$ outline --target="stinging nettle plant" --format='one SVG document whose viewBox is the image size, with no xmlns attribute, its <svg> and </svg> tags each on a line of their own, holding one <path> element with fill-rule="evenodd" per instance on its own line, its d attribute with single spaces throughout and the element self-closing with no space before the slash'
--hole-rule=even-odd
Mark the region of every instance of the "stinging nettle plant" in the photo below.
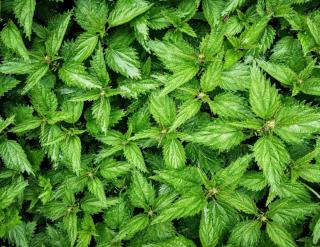
<svg viewBox="0 0 320 247">
<path fill-rule="evenodd" d="M 86 247 L 90 246 L 107 247 L 167 247 L 171 246 L 192 247 L 256 247 L 315 247 L 320 245 L 320 111 L 318 106 L 320 93 L 320 2 L 315 0 L 145 0 L 1 0 L 0 8 L 0 245 L 24 247 Z"/>
</svg>

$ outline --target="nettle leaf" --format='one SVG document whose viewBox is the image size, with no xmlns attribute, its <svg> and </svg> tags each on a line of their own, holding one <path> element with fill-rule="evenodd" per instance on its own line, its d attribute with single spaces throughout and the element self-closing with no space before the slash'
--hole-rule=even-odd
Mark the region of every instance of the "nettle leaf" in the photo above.
<svg viewBox="0 0 320 247">
<path fill-rule="evenodd" d="M 157 94 L 153 94 L 150 99 L 149 108 L 150 112 L 155 120 L 163 127 L 169 127 L 174 121 L 176 117 L 176 107 L 174 102 L 173 99 L 168 96 L 162 96 Z"/>
<path fill-rule="evenodd" d="M 4 163 L 7 168 L 23 172 L 28 172 L 26 173 L 32 174 L 33 172 L 32 166 L 28 160 L 26 155 L 23 149 L 18 142 L 17 142 L 13 140 L 6 140 L 0 143 L 0 156 Z"/>
<path fill-rule="evenodd" d="M 146 172 L 147 171 L 144 159 L 141 151 L 137 144 L 133 142 L 130 142 L 124 146 L 124 154 L 126 158 L 131 165 L 144 172 Z"/>
<path fill-rule="evenodd" d="M 22 38 L 20 32 L 15 24 L 11 21 L 2 29 L 0 36 L 1 34 L 1 39 L 4 45 L 10 49 L 11 49 L 24 59 L 24 60 L 29 61 L 29 54 L 25 46 Z"/>
<path fill-rule="evenodd" d="M 210 104 L 210 109 L 221 117 L 226 118 L 242 120 L 247 119 L 253 118 L 254 116 L 250 109 L 249 108 L 248 104 L 243 97 L 240 96 L 229 92 L 225 93 L 223 93 L 216 95 L 214 99 Z"/>
<path fill-rule="evenodd" d="M 249 99 L 252 110 L 254 111 L 256 115 L 264 119 L 268 119 L 274 115 L 279 106 L 280 102 L 280 98 L 275 87 L 272 87 L 268 81 L 264 77 L 260 70 L 255 66 L 251 70 L 251 86 L 249 92 Z"/>
<path fill-rule="evenodd" d="M 87 73 L 84 66 L 80 63 L 76 62 L 70 62 L 66 64 L 59 70 L 59 75 L 60 79 L 66 83 L 66 85 L 85 89 L 100 88 L 102 88 L 101 87 L 92 76 Z"/>
<path fill-rule="evenodd" d="M 109 15 L 108 19 L 109 27 L 113 27 L 121 25 L 128 22 L 147 11 L 147 10 L 153 5 L 148 2 L 143 0 L 121 0 L 116 2 L 116 4 L 114 8 Z"/>
<path fill-rule="evenodd" d="M 266 230 L 268 234 L 268 235 L 273 242 L 280 247 L 293 247 L 297 246 L 294 241 L 292 237 L 288 231 L 282 226 L 274 222 L 268 222 L 267 225 Z"/>
<path fill-rule="evenodd" d="M 222 151 L 227 150 L 239 144 L 243 140 L 245 139 L 245 135 L 243 134 L 241 130 L 228 124 L 224 122 L 215 122 L 210 124 L 202 129 L 201 131 L 190 134 L 189 136 L 184 138 L 187 141 L 202 144 Z"/>
<path fill-rule="evenodd" d="M 28 185 L 29 184 L 25 181 L 21 179 L 18 179 L 18 180 L 11 184 L 7 186 L 3 186 L 0 190 L 0 196 L 1 202 L 2 202 L 0 207 L 1 209 L 5 209 L 11 205 L 17 198 L 18 196 L 22 194 L 24 190 Z"/>
<path fill-rule="evenodd" d="M 108 6 L 105 1 L 91 0 L 87 1 L 83 0 L 78 0 L 76 1 L 76 5 L 75 14 L 76 20 L 82 28 L 88 31 L 95 32 L 97 32 L 101 34 L 104 34 L 105 30 L 105 26 L 107 22 L 108 14 Z"/>
<path fill-rule="evenodd" d="M 312 108 L 301 104 L 302 105 L 294 105 L 286 106 L 282 107 L 279 111 L 275 116 L 276 126 L 274 130 L 276 134 L 280 136 L 283 140 L 287 142 L 298 143 L 309 137 L 312 134 L 319 131 L 319 124 L 320 116 L 319 112 Z"/>
<path fill-rule="evenodd" d="M 106 57 L 106 61 L 109 67 L 113 70 L 129 78 L 136 79 L 137 79 L 141 78 L 140 67 L 140 62 L 138 58 L 137 53 L 135 49 L 130 47 L 110 47 L 105 51 Z"/>
<path fill-rule="evenodd" d="M 87 32 L 84 33 L 78 36 L 74 43 L 75 47 L 76 47 L 73 55 L 71 59 L 73 61 L 79 62 L 83 62 L 85 60 L 92 54 L 96 47 L 99 39 L 97 35 Z"/>
<path fill-rule="evenodd" d="M 15 15 L 17 18 L 19 22 L 24 28 L 26 35 L 30 40 L 31 36 L 33 19 L 36 3 L 36 1 L 34 0 L 15 0 L 14 5 L 15 6 L 14 9 Z"/>
<path fill-rule="evenodd" d="M 76 173 L 78 174 L 80 172 L 81 166 L 81 142 L 79 137 L 77 136 L 69 136 L 71 137 L 67 138 L 62 147 L 62 151 L 66 160 L 70 162 L 71 162 L 72 170 Z"/>
<path fill-rule="evenodd" d="M 254 220 L 247 220 L 237 224 L 233 229 L 230 238 L 229 237 L 229 242 L 233 244 L 245 247 L 246 246 L 256 246 L 260 239 L 261 233 L 260 229 L 262 225 L 262 223 L 258 221 Z"/>
<path fill-rule="evenodd" d="M 92 112 L 93 116 L 97 121 L 98 125 L 99 125 L 104 133 L 106 133 L 108 129 L 109 125 L 109 121 L 111 109 L 111 106 L 108 98 L 104 97 L 99 100 L 94 102 L 94 103 L 92 107 Z"/>
<path fill-rule="evenodd" d="M 136 233 L 144 229 L 148 226 L 149 222 L 149 220 L 148 216 L 141 214 L 139 214 L 130 219 L 124 227 L 120 229 L 120 230 L 117 235 L 116 235 L 112 241 L 115 242 L 132 238 Z"/>
<path fill-rule="evenodd" d="M 165 165 L 169 168 L 174 168 L 172 169 L 180 168 L 185 166 L 186 158 L 184 148 L 180 141 L 176 139 L 172 139 L 168 140 L 165 140 L 163 144 L 163 153 Z"/>
<path fill-rule="evenodd" d="M 46 49 L 46 51 L 50 57 L 56 56 L 60 48 L 68 26 L 71 18 L 71 12 L 67 12 L 57 17 L 51 22 L 52 27 L 53 27 L 49 34 L 49 35 L 45 43 Z"/>
<path fill-rule="evenodd" d="M 199 194 L 195 194 L 185 195 L 180 198 L 175 202 L 167 208 L 163 209 L 160 214 L 161 215 L 156 216 L 152 222 L 152 224 L 157 224 L 163 222 L 170 221 L 172 220 L 195 215 L 201 211 L 204 205 L 204 200 L 203 195 L 198 193 Z"/>
<path fill-rule="evenodd" d="M 9 91 L 16 87 L 19 83 L 19 80 L 16 79 L 10 76 L 0 75 L 0 97 L 4 95 Z"/>
<path fill-rule="evenodd" d="M 288 198 L 284 199 L 281 199 L 274 202 L 269 205 L 269 209 L 267 213 L 267 216 L 271 218 L 274 221 L 282 225 L 289 224 L 293 224 L 304 219 L 307 216 L 311 215 L 318 209 L 318 205 L 310 203 L 299 202 Z"/>
<path fill-rule="evenodd" d="M 134 206 L 143 208 L 147 210 L 153 205 L 155 198 L 155 191 L 151 183 L 149 183 L 145 177 L 139 172 L 138 171 L 134 171 L 132 175 L 132 181 L 129 192 L 130 201 Z"/>
<path fill-rule="evenodd" d="M 253 148 L 255 159 L 262 170 L 264 175 L 268 182 L 270 186 L 278 187 L 284 175 L 284 170 L 286 166 L 290 161 L 290 157 L 285 147 L 285 146 L 281 140 L 274 136 L 272 137 L 265 136 L 260 138 L 255 144 Z"/>
</svg>

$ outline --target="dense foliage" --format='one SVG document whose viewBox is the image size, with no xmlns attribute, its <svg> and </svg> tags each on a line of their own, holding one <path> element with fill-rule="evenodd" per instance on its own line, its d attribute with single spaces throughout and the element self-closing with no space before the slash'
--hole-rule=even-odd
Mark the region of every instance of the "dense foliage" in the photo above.
<svg viewBox="0 0 320 247">
<path fill-rule="evenodd" d="M 0 85 L 0 245 L 24 247 L 117 246 L 144 247 L 215 247 L 269 247 L 320 246 L 320 142 L 318 136 L 320 129 L 320 111 L 318 107 L 320 92 L 320 2 L 315 0 L 77 0 L 2 0 L 1 4 Z"/>
</svg>

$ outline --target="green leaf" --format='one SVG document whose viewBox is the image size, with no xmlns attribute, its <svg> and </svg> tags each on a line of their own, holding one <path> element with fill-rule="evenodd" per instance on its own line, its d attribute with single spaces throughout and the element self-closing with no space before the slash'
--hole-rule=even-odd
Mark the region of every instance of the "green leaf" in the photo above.
<svg viewBox="0 0 320 247">
<path fill-rule="evenodd" d="M 222 93 L 215 96 L 214 100 L 210 103 L 210 107 L 211 111 L 212 111 L 220 116 L 220 117 L 232 119 L 243 120 L 253 118 L 254 116 L 249 107 L 248 108 L 248 104 L 244 98 L 238 95 L 228 92 L 224 93 Z"/>
<path fill-rule="evenodd" d="M 122 240 L 124 239 L 126 240 L 131 238 L 138 232 L 139 232 L 147 227 L 149 223 L 149 217 L 143 214 L 138 214 L 129 220 L 123 228 L 121 228 L 117 235 L 114 237 L 113 242 L 117 242 Z"/>
<path fill-rule="evenodd" d="M 76 102 L 65 100 L 62 104 L 62 112 L 63 112 L 70 116 L 66 119 L 64 121 L 68 123 L 76 123 L 79 119 L 81 117 L 84 105 L 83 102 Z"/>
<path fill-rule="evenodd" d="M 30 41 L 31 36 L 33 19 L 36 3 L 36 1 L 34 0 L 15 0 L 14 5 L 14 12 L 19 22 L 24 28 L 26 35 L 29 39 Z"/>
<path fill-rule="evenodd" d="M 101 45 L 101 43 L 99 43 L 95 54 L 94 54 L 92 59 L 90 62 L 92 71 L 98 79 L 100 83 L 104 85 L 108 84 L 110 80 L 109 75 L 106 68 L 106 63 L 104 57 L 103 49 Z"/>
<path fill-rule="evenodd" d="M 135 170 L 132 174 L 132 181 L 129 190 L 129 194 L 130 200 L 133 206 L 143 208 L 148 211 L 153 205 L 155 198 L 155 191 L 151 183 L 149 183 L 145 177 L 139 172 Z"/>
<path fill-rule="evenodd" d="M 92 54 L 96 47 L 98 42 L 98 35 L 86 32 L 87 33 L 82 33 L 82 34 L 78 36 L 74 43 L 76 48 L 72 57 L 71 60 L 77 62 L 82 62 L 85 60 Z"/>
<path fill-rule="evenodd" d="M 203 209 L 205 201 L 204 198 L 203 194 L 196 193 L 194 194 L 184 195 L 174 203 L 168 207 L 162 210 L 159 215 L 156 216 L 152 222 L 152 224 L 156 224 L 168 221 L 172 221 L 173 219 L 177 219 L 185 217 L 192 216 L 198 213 Z"/>
<path fill-rule="evenodd" d="M 237 219 L 234 216 L 234 212 L 225 205 L 216 201 L 208 202 L 203 209 L 201 218 L 200 222 L 199 233 L 200 239 L 202 246 L 207 247 L 216 246 L 219 242 L 221 236 L 222 236 L 226 229 L 230 228 L 234 224 Z"/>
<path fill-rule="evenodd" d="M 71 243 L 71 245 L 74 245 L 75 241 L 76 243 L 77 235 L 77 217 L 76 213 L 68 213 L 63 219 L 63 224 L 66 231 L 68 235 L 69 239 Z"/>
<path fill-rule="evenodd" d="M 152 5 L 146 1 L 142 0 L 118 0 L 114 8 L 109 15 L 108 21 L 109 25 L 109 27 L 113 27 L 118 26 L 131 21 L 131 20 L 147 11 Z"/>
<path fill-rule="evenodd" d="M 169 76 L 169 78 L 164 88 L 161 93 L 161 95 L 166 95 L 183 85 L 195 77 L 198 72 L 199 68 L 196 66 L 194 66 L 194 67 L 174 73 L 173 75 Z"/>
<path fill-rule="evenodd" d="M 269 184 L 274 187 L 278 187 L 284 175 L 284 170 L 286 166 L 290 161 L 290 156 L 281 140 L 274 136 L 270 137 L 265 136 L 260 138 L 255 144 L 253 148 L 255 159 L 259 166 L 262 170 L 265 177 Z"/>
<path fill-rule="evenodd" d="M 240 182 L 239 184 L 244 187 L 250 190 L 255 191 L 260 191 L 264 189 L 267 185 L 267 182 L 263 175 L 263 173 L 259 172 L 248 172 L 241 177 Z"/>
<path fill-rule="evenodd" d="M 16 181 L 9 185 L 1 187 L 0 190 L 0 198 L 1 202 L 0 209 L 5 209 L 11 205 L 19 195 L 21 195 L 26 187 L 27 187 L 28 183 L 20 178 Z"/>
<path fill-rule="evenodd" d="M 124 162 L 111 160 L 105 160 L 100 163 L 101 168 L 100 171 L 101 175 L 105 178 L 109 180 L 111 180 L 118 177 L 119 176 L 126 174 L 130 171 L 131 167 L 131 166 L 128 162 Z"/>
<path fill-rule="evenodd" d="M 274 222 L 268 222 L 266 228 L 267 233 L 270 238 L 274 243 L 280 247 L 295 247 L 297 246 L 294 241 L 292 237 L 288 231 L 282 226 Z"/>
<path fill-rule="evenodd" d="M 10 76 L 0 75 L 0 97 L 4 95 L 9 91 L 16 87 L 19 83 L 19 80 L 16 79 Z"/>
<path fill-rule="evenodd" d="M 173 131 L 184 123 L 191 118 L 197 114 L 202 104 L 200 103 L 202 102 L 197 99 L 194 99 L 187 101 L 180 106 L 179 111 L 176 118 L 172 124 L 169 130 L 169 132 L 172 132 Z"/>
<path fill-rule="evenodd" d="M 23 172 L 25 172 L 25 171 L 29 174 L 33 174 L 32 166 L 28 160 L 26 155 L 23 149 L 20 145 L 20 144 L 13 140 L 6 140 L 0 143 L 0 156 L 2 159 L 4 163 L 7 168 Z"/>
<path fill-rule="evenodd" d="M 139 61 L 137 53 L 135 49 L 130 47 L 109 47 L 106 51 L 106 61 L 109 67 L 113 70 L 129 78 L 135 79 L 139 79 L 141 78 L 140 67 L 140 61 Z"/>
<path fill-rule="evenodd" d="M 209 92 L 216 88 L 219 84 L 220 79 L 221 81 L 222 71 L 222 63 L 220 62 L 212 62 L 206 67 L 205 71 L 202 76 L 200 82 L 201 87 L 204 92 Z"/>
<path fill-rule="evenodd" d="M 214 175 L 214 179 L 221 187 L 230 188 L 235 188 L 238 184 L 243 175 L 246 171 L 252 159 L 252 155 L 245 155 L 243 156 L 238 158 L 225 168 L 217 172 L 215 176 Z"/>
<path fill-rule="evenodd" d="M 226 3 L 225 1 L 221 0 L 205 0 L 203 1 L 202 2 L 202 6 L 204 15 L 210 26 L 213 28 L 221 21 L 222 21 L 222 11 L 224 10 Z"/>
<path fill-rule="evenodd" d="M 26 84 L 24 88 L 23 88 L 21 93 L 24 94 L 25 94 L 31 90 L 35 85 L 39 83 L 41 79 L 45 76 L 49 69 L 49 66 L 45 64 L 44 64 L 40 67 L 33 73 L 29 75 L 26 81 Z"/>
<path fill-rule="evenodd" d="M 19 133 L 35 129 L 39 127 L 43 122 L 43 120 L 35 118 L 35 119 L 26 120 L 18 124 L 10 130 L 11 132 L 15 133 Z"/>
<path fill-rule="evenodd" d="M 13 123 L 15 119 L 15 115 L 11 115 L 13 116 L 6 118 L 4 121 L 1 117 L 0 120 L 0 133 L 5 129 L 11 124 Z"/>
<path fill-rule="evenodd" d="M 252 110 L 254 111 L 256 115 L 264 119 L 268 119 L 274 115 L 278 108 L 280 103 L 280 98 L 275 87 L 272 87 L 269 81 L 267 81 L 261 71 L 255 66 L 251 70 L 251 86 L 249 90 L 249 99 Z"/>
<path fill-rule="evenodd" d="M 256 246 L 258 243 L 260 239 L 261 235 L 260 229 L 262 225 L 260 221 L 254 220 L 247 220 L 237 224 L 233 229 L 231 235 L 229 239 L 229 242 L 236 245 L 237 246 L 247 247 Z"/>
<path fill-rule="evenodd" d="M 51 57 L 56 56 L 60 48 L 64 37 L 71 18 L 71 12 L 65 12 L 64 14 L 57 16 L 54 20 L 52 24 L 53 28 L 50 32 L 48 37 L 45 43 L 47 54 Z"/>
<path fill-rule="evenodd" d="M 193 71 L 198 69 L 197 61 L 197 57 L 194 48 L 189 45 L 188 43 L 183 40 L 179 40 L 174 42 L 166 41 L 160 42 L 162 41 L 153 41 L 149 42 L 149 45 L 152 50 L 159 58 L 165 67 L 169 70 L 177 74 L 181 74 L 183 70 L 186 73 L 189 69 Z M 191 72 L 188 73 L 191 74 Z"/>
<path fill-rule="evenodd" d="M 145 172 L 147 171 L 143 156 L 141 151 L 137 144 L 133 142 L 130 142 L 124 146 L 124 154 L 126 158 L 131 165 L 135 167 L 141 171 Z"/>
<path fill-rule="evenodd" d="M 106 134 L 108 130 L 109 125 L 109 121 L 111 109 L 111 106 L 108 98 L 104 97 L 103 97 L 99 100 L 94 102 L 93 106 L 92 107 L 92 114 L 94 118 L 95 118 L 97 123 L 101 128 L 104 134 L 105 133 Z"/>
<path fill-rule="evenodd" d="M 149 107 L 150 112 L 155 120 L 156 120 L 161 127 L 167 127 L 171 126 L 174 121 L 176 117 L 176 108 L 175 103 L 172 98 L 171 99 L 168 95 L 163 96 L 156 94 L 152 94 L 150 98 Z"/>
<path fill-rule="evenodd" d="M 222 151 L 227 150 L 239 144 L 245 137 L 243 133 L 237 128 L 231 126 L 226 123 L 222 122 L 214 122 L 203 128 L 201 131 L 193 133 L 183 139 L 190 142 L 202 144 Z"/>
<path fill-rule="evenodd" d="M 63 65 L 63 66 L 59 71 L 59 76 L 62 81 L 66 83 L 66 85 L 85 89 L 100 88 L 102 88 L 101 87 L 94 78 L 87 73 L 84 66 L 80 63 L 76 62 L 70 62 L 68 63 Z"/>
<path fill-rule="evenodd" d="M 186 158 L 184 148 L 180 141 L 176 139 L 172 139 L 168 140 L 165 140 L 163 144 L 163 155 L 165 164 L 167 168 L 172 169 L 177 169 L 181 168 L 185 166 Z"/>
<path fill-rule="evenodd" d="M 287 198 L 283 199 L 277 200 L 269 205 L 269 209 L 266 215 L 274 221 L 282 225 L 293 224 L 303 220 L 306 217 L 311 215 L 316 212 L 319 208 L 320 207 L 316 204 L 312 203 L 301 202 Z"/>
<path fill-rule="evenodd" d="M 314 133 L 320 131 L 320 113 L 314 109 L 305 105 L 296 105 L 292 105 L 283 107 L 279 110 L 275 116 L 275 127 L 274 132 L 278 135 L 285 141 L 289 143 L 297 143 L 301 142 L 305 139 L 310 137 Z"/>
<path fill-rule="evenodd" d="M 82 28 L 88 31 L 100 33 L 102 35 L 104 34 L 105 30 L 105 26 L 107 22 L 108 14 L 108 7 L 105 1 L 93 0 L 77 0 L 76 3 L 75 16 L 78 23 Z"/>
<path fill-rule="evenodd" d="M 196 247 L 196 245 L 190 240 L 186 238 L 181 235 L 158 243 L 156 243 L 145 244 L 141 247 L 169 247 L 173 246 L 186 247 Z"/>
<path fill-rule="evenodd" d="M 171 186 L 176 190 L 181 193 L 187 192 L 191 190 L 197 190 L 203 184 L 202 179 L 198 170 L 194 167 L 185 167 L 184 169 L 180 170 L 172 170 L 174 169 L 156 171 L 156 175 L 152 177 L 154 179 L 163 183 L 169 184 Z"/>
<path fill-rule="evenodd" d="M 222 192 L 217 194 L 217 198 L 220 200 L 224 201 L 224 203 L 228 204 L 238 210 L 248 214 L 257 215 L 259 211 L 254 202 L 250 197 L 243 193 L 237 192 Z"/>
<path fill-rule="evenodd" d="M 264 61 L 262 60 L 257 60 L 259 66 L 270 75 L 274 78 L 280 82 L 285 85 L 292 85 L 296 75 L 291 69 L 283 65 L 273 63 Z"/>
<path fill-rule="evenodd" d="M 19 31 L 16 25 L 11 21 L 7 24 L 7 26 L 3 28 L 0 35 L 1 35 L 1 39 L 4 45 L 10 49 L 11 49 L 24 59 L 25 61 L 29 61 L 29 54 L 24 44 L 23 40 Z"/>
<path fill-rule="evenodd" d="M 317 244 L 318 240 L 319 242 L 320 236 L 320 220 L 319 218 L 314 226 L 313 231 L 313 243 L 316 244 Z"/>
<path fill-rule="evenodd" d="M 90 177 L 88 181 L 87 187 L 88 185 L 88 190 L 101 201 L 104 202 L 106 201 L 106 194 L 105 196 L 104 186 L 100 179 L 96 177 Z"/>
<path fill-rule="evenodd" d="M 81 168 L 81 142 L 79 137 L 77 136 L 69 136 L 71 137 L 67 138 L 62 147 L 62 151 L 66 160 L 70 162 L 72 166 L 72 170 L 77 174 L 78 174 Z"/>
<path fill-rule="evenodd" d="M 31 100 L 32 104 L 35 109 L 41 116 L 45 116 L 53 114 L 57 109 L 58 105 L 57 98 L 55 94 L 48 88 L 41 85 L 36 86 L 31 92 Z"/>
</svg>

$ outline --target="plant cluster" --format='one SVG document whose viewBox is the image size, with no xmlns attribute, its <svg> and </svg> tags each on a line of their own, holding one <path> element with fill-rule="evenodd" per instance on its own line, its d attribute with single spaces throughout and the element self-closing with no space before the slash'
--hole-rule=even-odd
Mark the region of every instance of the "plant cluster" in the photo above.
<svg viewBox="0 0 320 247">
<path fill-rule="evenodd" d="M 89 246 L 108 247 L 193 247 L 197 246 L 252 247 L 315 247 L 320 245 L 320 139 L 320 111 L 318 107 L 320 92 L 320 2 L 316 0 L 79 0 L 72 1 L 54 0 L 2 0 L 0 4 L 0 105 L 0 245 L 24 247 L 85 247 Z"/>
</svg>

